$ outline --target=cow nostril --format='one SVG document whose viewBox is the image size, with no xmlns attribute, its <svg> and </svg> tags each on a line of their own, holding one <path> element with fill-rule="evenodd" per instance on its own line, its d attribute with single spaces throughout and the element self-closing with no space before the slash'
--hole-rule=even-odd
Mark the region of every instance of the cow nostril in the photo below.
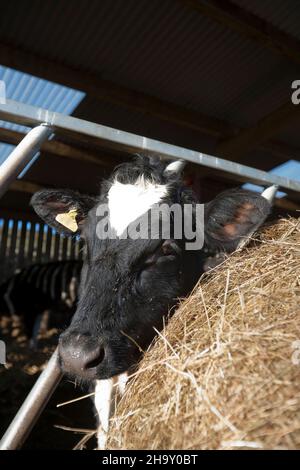
<svg viewBox="0 0 300 470">
<path fill-rule="evenodd" d="M 97 369 L 105 359 L 106 355 L 105 347 L 101 344 L 99 344 L 100 341 L 96 339 L 92 340 L 88 337 L 84 335 L 69 334 L 67 335 L 61 336 L 59 346 L 60 363 L 63 371 L 68 374 L 72 374 L 81 377 L 94 377 L 97 373 Z"/>
<path fill-rule="evenodd" d="M 88 359 L 85 365 L 85 368 L 88 369 L 94 368 L 101 364 L 103 361 L 105 356 L 105 352 L 104 348 L 100 348 L 96 351 L 94 351 L 93 357 L 88 358 Z"/>
</svg>

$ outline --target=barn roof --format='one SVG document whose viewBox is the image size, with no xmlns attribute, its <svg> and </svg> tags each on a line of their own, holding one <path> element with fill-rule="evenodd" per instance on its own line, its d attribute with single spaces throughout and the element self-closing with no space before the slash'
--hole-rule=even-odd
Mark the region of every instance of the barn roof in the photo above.
<svg viewBox="0 0 300 470">
<path fill-rule="evenodd" d="M 122 1 L 96 0 L 71 2 L 64 0 L 57 2 L 33 0 L 29 2 L 10 1 L 2 5 L 0 39 L 0 64 L 87 94 L 73 113 L 77 117 L 189 148 L 206 152 L 261 169 L 268 170 L 289 160 L 300 160 L 299 107 L 291 104 L 292 82 L 300 78 L 300 3 L 292 0 L 245 1 L 158 0 Z M 100 179 L 121 156 L 108 149 L 96 150 L 92 145 L 78 144 L 60 136 L 60 141 L 64 143 L 68 158 L 62 153 L 43 151 L 42 155 L 26 173 L 26 181 L 37 185 L 68 186 L 91 192 L 97 191 Z M 27 205 L 29 195 L 20 200 L 20 192 L 10 191 L 0 202 L 1 206 L 14 207 L 20 210 Z M 21 136 L 3 129 L 0 124 L 0 140 L 15 144 Z M 103 159 L 104 165 L 93 163 L 93 158 Z M 216 176 L 213 172 L 203 179 L 215 180 Z M 80 157 L 85 154 L 91 157 L 89 161 Z M 17 96 L 21 102 L 25 96 Z"/>
</svg>

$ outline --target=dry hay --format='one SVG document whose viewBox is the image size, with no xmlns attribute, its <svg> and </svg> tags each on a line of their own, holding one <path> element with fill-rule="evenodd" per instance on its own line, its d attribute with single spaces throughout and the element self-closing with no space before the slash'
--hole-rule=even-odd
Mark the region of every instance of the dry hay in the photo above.
<svg viewBox="0 0 300 470">
<path fill-rule="evenodd" d="M 108 449 L 225 449 L 248 448 L 275 449 L 300 449 L 300 313 L 299 309 L 300 287 L 300 222 L 295 219 L 288 219 L 264 230 L 260 241 L 229 258 L 210 275 L 204 276 L 192 295 L 180 306 L 166 328 L 146 354 L 117 409 L 108 441 Z"/>
</svg>

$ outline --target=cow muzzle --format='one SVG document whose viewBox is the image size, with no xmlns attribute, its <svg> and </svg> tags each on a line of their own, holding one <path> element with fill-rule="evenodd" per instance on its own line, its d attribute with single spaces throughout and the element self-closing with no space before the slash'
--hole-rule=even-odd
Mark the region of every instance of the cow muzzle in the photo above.
<svg viewBox="0 0 300 470">
<path fill-rule="evenodd" d="M 90 336 L 76 332 L 66 332 L 60 336 L 59 347 L 59 353 L 62 370 L 68 374 L 84 379 L 91 380 L 97 378 L 97 371 L 99 367 L 105 359 L 105 350 L 103 346 L 91 338 Z"/>
</svg>

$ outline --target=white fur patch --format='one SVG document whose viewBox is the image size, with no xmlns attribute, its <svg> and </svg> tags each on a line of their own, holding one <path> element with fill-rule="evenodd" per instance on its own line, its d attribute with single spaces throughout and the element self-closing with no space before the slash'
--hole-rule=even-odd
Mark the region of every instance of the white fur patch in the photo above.
<svg viewBox="0 0 300 470">
<path fill-rule="evenodd" d="M 94 400 L 99 419 L 99 423 L 97 433 L 98 449 L 103 451 L 106 447 L 107 434 L 109 427 L 109 420 L 112 412 L 112 408 L 114 392 L 113 386 L 114 388 L 115 378 L 111 378 L 106 380 L 97 380 L 95 388 L 95 395 Z"/>
<path fill-rule="evenodd" d="M 107 435 L 109 428 L 109 420 L 114 411 L 115 399 L 118 392 L 120 397 L 124 394 L 126 385 L 128 378 L 128 372 L 124 373 L 106 380 L 96 380 L 94 400 L 99 419 L 99 423 L 97 431 L 97 436 L 98 450 L 105 450 L 106 448 Z"/>
<path fill-rule="evenodd" d="M 128 380 L 128 372 L 126 372 L 124 373 L 119 375 L 118 378 L 118 390 L 121 396 L 123 396 L 125 392 L 126 387 Z"/>
<path fill-rule="evenodd" d="M 116 230 L 117 236 L 120 236 L 130 224 L 139 217 L 146 213 L 153 205 L 159 203 L 163 197 L 167 194 L 167 189 L 166 185 L 159 185 L 147 180 L 146 181 L 142 175 L 134 184 L 123 184 L 117 181 L 114 182 L 108 193 L 108 200 L 110 223 L 112 228 Z"/>
<path fill-rule="evenodd" d="M 114 377 L 106 380 L 97 380 L 95 390 L 95 404 L 101 425 L 104 431 L 107 432 L 109 427 L 109 417 L 110 419 L 112 401 L 114 389 L 113 388 L 115 381 Z"/>
</svg>

